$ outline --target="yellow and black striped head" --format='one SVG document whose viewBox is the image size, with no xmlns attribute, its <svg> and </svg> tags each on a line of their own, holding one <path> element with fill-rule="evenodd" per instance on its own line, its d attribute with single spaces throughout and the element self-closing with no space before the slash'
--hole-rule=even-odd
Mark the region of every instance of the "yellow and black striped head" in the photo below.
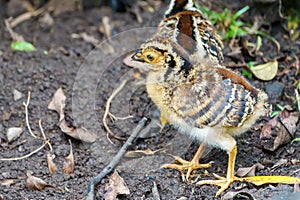
<svg viewBox="0 0 300 200">
<path fill-rule="evenodd" d="M 141 47 L 141 49 L 136 52 L 132 57 L 132 59 L 136 61 L 148 63 L 148 64 L 152 65 L 152 69 L 156 71 L 158 70 L 165 69 L 169 68 L 175 70 L 180 68 L 187 68 L 185 67 L 192 65 L 189 61 L 189 56 L 187 52 L 181 47 L 177 44 L 168 39 L 164 38 L 157 38 L 144 43 Z"/>
</svg>

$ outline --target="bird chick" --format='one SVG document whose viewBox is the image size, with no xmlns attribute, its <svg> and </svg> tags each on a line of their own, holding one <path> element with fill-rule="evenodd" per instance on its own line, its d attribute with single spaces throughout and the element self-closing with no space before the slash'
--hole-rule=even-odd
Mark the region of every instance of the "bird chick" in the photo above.
<svg viewBox="0 0 300 200">
<path fill-rule="evenodd" d="M 207 61 L 201 57 L 189 56 L 189 52 L 170 39 L 164 38 L 156 38 L 145 43 L 137 53 L 133 56 L 133 60 L 149 63 L 152 67 L 148 74 L 146 84 L 148 94 L 160 110 L 163 116 L 172 124 L 178 127 L 179 132 L 207 145 L 217 147 L 226 151 L 229 156 L 227 174 L 226 178 L 218 177 L 220 180 L 199 181 L 198 185 L 207 184 L 214 184 L 221 187 L 217 193 L 219 196 L 234 180 L 243 181 L 247 181 L 259 184 L 273 182 L 279 182 L 278 178 L 268 176 L 249 179 L 245 178 L 238 178 L 234 176 L 234 168 L 237 151 L 236 141 L 234 137 L 250 129 L 253 124 L 262 116 L 267 115 L 269 109 L 266 93 L 256 88 L 236 73 L 213 62 Z M 290 181 L 295 181 L 295 179 L 290 179 Z"/>
</svg>

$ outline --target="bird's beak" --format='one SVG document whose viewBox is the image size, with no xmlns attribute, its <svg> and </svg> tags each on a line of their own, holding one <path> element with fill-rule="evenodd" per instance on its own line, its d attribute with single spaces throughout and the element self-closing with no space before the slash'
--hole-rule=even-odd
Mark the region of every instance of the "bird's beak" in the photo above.
<svg viewBox="0 0 300 200">
<path fill-rule="evenodd" d="M 133 60 L 136 61 L 141 62 L 145 62 L 145 61 L 142 57 L 142 51 L 140 50 L 138 50 L 132 57 Z"/>
</svg>

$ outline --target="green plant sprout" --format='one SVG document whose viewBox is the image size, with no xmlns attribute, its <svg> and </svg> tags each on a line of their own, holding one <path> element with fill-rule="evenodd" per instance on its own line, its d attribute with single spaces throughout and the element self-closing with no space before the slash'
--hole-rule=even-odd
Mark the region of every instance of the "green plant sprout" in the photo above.
<svg viewBox="0 0 300 200">
<path fill-rule="evenodd" d="M 270 117 L 271 117 L 271 118 L 280 114 L 280 112 L 284 110 L 284 107 L 279 104 L 276 104 L 276 106 L 280 109 L 276 111 L 273 111 Z"/>
<path fill-rule="evenodd" d="M 250 8 L 248 5 L 239 10 L 235 13 L 233 14 L 226 8 L 225 7 L 224 12 L 221 12 L 211 11 L 208 7 L 197 4 L 196 3 L 196 7 L 201 10 L 208 19 L 215 25 L 219 25 L 219 32 L 220 30 L 222 36 L 224 40 L 229 40 L 235 37 L 239 37 L 251 34 L 254 34 L 263 36 L 269 39 L 274 42 L 277 46 L 278 49 L 278 43 L 275 38 L 261 31 L 256 30 L 252 31 L 252 25 L 249 24 L 242 21 L 238 19 L 241 15 L 247 12 Z M 258 43 L 262 43 L 261 38 L 258 38 Z"/>
<path fill-rule="evenodd" d="M 239 10 L 234 14 L 232 14 L 226 7 L 224 11 L 224 12 L 219 13 L 214 11 L 212 11 L 207 7 L 198 5 L 197 3 L 197 8 L 201 10 L 210 20 L 214 25 L 217 24 L 221 25 L 221 27 L 223 32 L 225 31 L 225 37 L 223 33 L 223 37 L 226 40 L 233 39 L 231 38 L 243 36 L 248 34 L 248 31 L 244 28 L 249 28 L 252 26 L 239 20 L 238 21 L 238 17 L 248 11 L 250 7 L 246 6 Z"/>
</svg>

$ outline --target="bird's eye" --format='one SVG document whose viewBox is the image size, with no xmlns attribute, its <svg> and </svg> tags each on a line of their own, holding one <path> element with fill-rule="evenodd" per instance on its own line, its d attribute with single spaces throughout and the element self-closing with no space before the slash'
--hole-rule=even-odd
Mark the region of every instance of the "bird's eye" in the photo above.
<svg viewBox="0 0 300 200">
<path fill-rule="evenodd" d="M 154 59 L 155 58 L 151 55 L 147 55 L 147 59 L 150 61 L 153 61 Z"/>
</svg>

